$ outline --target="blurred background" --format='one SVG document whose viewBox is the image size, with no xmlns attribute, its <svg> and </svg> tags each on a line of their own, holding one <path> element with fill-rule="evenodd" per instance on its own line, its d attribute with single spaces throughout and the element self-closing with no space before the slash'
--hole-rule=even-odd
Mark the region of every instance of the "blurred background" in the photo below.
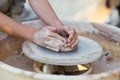
<svg viewBox="0 0 120 80">
<path fill-rule="evenodd" d="M 107 23 L 112 25 L 116 25 L 119 26 L 119 0 L 49 0 L 50 3 L 57 15 L 60 19 L 78 20 L 85 20 L 97 22 L 103 23 Z M 29 5 L 28 0 L 25 4 L 25 8 L 26 8 L 28 12 L 27 15 L 29 16 L 24 17 L 24 20 L 37 19 L 37 17 L 34 13 Z"/>
</svg>

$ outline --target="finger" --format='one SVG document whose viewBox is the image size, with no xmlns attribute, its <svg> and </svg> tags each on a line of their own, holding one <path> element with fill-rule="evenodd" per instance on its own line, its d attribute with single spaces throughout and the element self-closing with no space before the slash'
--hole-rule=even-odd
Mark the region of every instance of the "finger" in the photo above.
<svg viewBox="0 0 120 80">
<path fill-rule="evenodd" d="M 63 47 L 67 47 L 67 46 L 66 42 Z"/>
<path fill-rule="evenodd" d="M 66 39 L 65 38 L 61 36 L 56 33 L 51 33 L 51 35 L 50 36 L 58 39 L 64 41 L 62 42 L 66 43 Z"/>
<path fill-rule="evenodd" d="M 69 35 L 68 39 L 68 43 L 69 43 L 74 39 L 75 33 L 76 32 L 72 31 L 71 32 Z"/>
<path fill-rule="evenodd" d="M 68 43 L 69 48 L 70 47 L 75 43 L 77 39 L 77 35 L 75 35 L 73 39 L 70 43 Z"/>
<path fill-rule="evenodd" d="M 75 43 L 70 47 L 72 48 L 76 48 L 79 42 L 78 38 Z"/>
<path fill-rule="evenodd" d="M 57 31 L 57 28 L 50 26 L 52 27 L 49 26 L 47 27 L 50 31 L 55 32 Z"/>
<path fill-rule="evenodd" d="M 60 31 L 60 35 L 66 37 L 67 37 L 67 33 L 64 31 Z"/>
<path fill-rule="evenodd" d="M 74 29 L 70 27 L 65 27 L 66 34 L 67 32 L 69 35 L 68 39 L 68 43 L 69 43 L 73 40 L 74 36 L 76 33 Z"/>
</svg>

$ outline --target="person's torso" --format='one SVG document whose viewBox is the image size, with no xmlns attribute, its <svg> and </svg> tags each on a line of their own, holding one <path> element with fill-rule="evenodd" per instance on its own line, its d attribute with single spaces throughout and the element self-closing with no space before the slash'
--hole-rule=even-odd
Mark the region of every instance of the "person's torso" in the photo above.
<svg viewBox="0 0 120 80">
<path fill-rule="evenodd" d="M 0 11 L 4 13 L 7 12 L 13 2 L 13 0 L 0 0 Z"/>
<path fill-rule="evenodd" d="M 26 0 L 0 0 L 0 12 L 1 12 L 15 19 L 20 20 L 18 19 L 20 14 L 22 13 L 25 1 Z"/>
</svg>

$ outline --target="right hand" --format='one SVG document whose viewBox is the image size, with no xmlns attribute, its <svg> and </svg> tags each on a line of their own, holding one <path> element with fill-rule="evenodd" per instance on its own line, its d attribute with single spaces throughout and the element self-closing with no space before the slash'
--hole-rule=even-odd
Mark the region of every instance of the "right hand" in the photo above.
<svg viewBox="0 0 120 80">
<path fill-rule="evenodd" d="M 67 36 L 68 34 L 68 38 L 66 42 L 67 42 L 65 46 L 67 47 L 76 48 L 78 44 L 79 40 L 78 39 L 77 33 L 76 33 L 75 29 L 69 26 L 58 26 L 57 29 L 57 33 L 63 36 Z"/>
<path fill-rule="evenodd" d="M 66 39 L 53 31 L 57 30 L 55 28 L 50 26 L 47 26 L 43 28 L 39 31 L 34 34 L 33 41 L 34 42 L 39 45 L 46 48 L 56 51 L 59 51 L 60 48 L 63 47 L 64 44 L 66 40 L 64 40 Z M 62 44 L 61 42 L 62 40 Z"/>
</svg>

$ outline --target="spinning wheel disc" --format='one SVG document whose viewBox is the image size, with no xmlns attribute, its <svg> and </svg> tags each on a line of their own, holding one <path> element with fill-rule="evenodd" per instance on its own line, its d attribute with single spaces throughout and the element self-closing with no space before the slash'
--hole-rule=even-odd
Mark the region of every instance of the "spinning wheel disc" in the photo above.
<svg viewBox="0 0 120 80">
<path fill-rule="evenodd" d="M 67 66 L 72 65 L 85 64 L 90 63 L 97 60 L 98 59 L 102 56 L 103 51 L 101 46 L 95 41 L 85 37 L 79 36 L 79 41 L 80 39 L 78 46 L 79 47 L 75 50 L 70 52 L 55 52 L 39 46 L 29 41 L 26 41 L 23 45 L 22 47 L 23 49 L 24 54 L 33 60 L 40 62 L 46 63 L 47 64 L 58 65 L 62 65 Z"/>
</svg>

